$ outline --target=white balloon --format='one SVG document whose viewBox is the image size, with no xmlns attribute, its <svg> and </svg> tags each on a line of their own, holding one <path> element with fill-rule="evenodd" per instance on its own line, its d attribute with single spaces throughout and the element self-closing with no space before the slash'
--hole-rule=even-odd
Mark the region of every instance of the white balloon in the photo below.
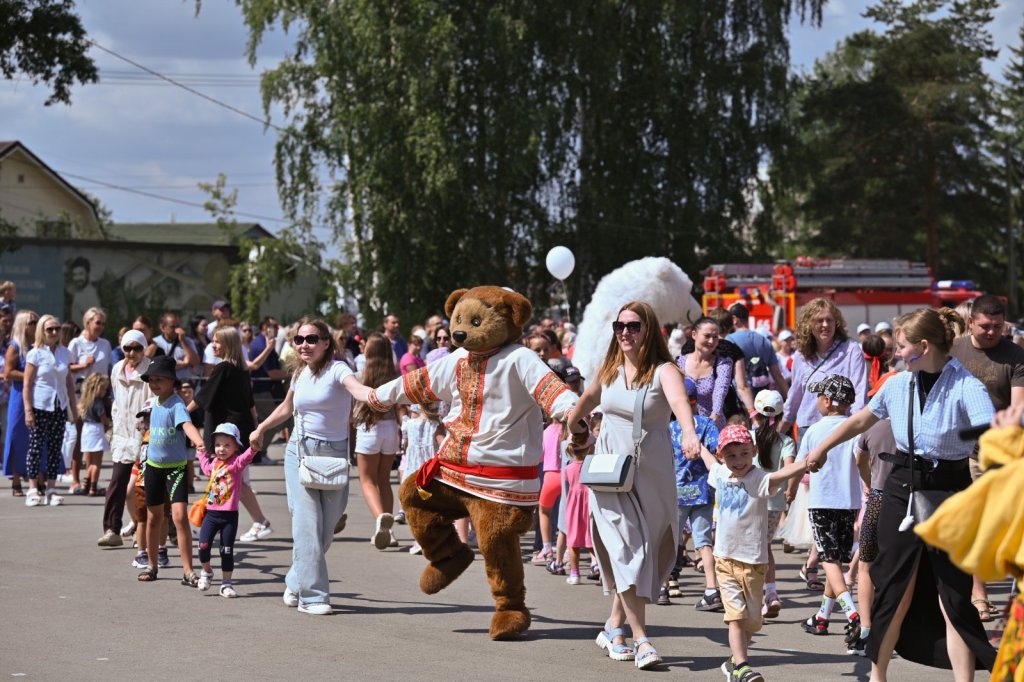
<svg viewBox="0 0 1024 682">
<path fill-rule="evenodd" d="M 575 266 L 575 259 L 571 250 L 563 246 L 556 246 L 549 251 L 546 257 L 546 266 L 550 274 L 558 280 L 564 280 L 571 275 Z"/>
</svg>

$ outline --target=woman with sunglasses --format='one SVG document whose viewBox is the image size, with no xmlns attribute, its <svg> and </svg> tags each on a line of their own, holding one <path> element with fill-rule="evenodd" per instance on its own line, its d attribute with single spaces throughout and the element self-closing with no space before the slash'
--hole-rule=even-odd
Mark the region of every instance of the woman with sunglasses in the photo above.
<svg viewBox="0 0 1024 682">
<path fill-rule="evenodd" d="M 28 477 L 32 482 L 26 497 L 26 506 L 60 506 L 65 499 L 56 493 L 55 486 L 61 460 L 61 453 L 68 407 L 75 413 L 76 407 L 73 379 L 69 370 L 72 359 L 68 349 L 60 343 L 61 323 L 53 315 L 42 315 L 37 325 L 34 346 L 27 355 L 24 376 L 24 388 L 25 422 L 30 431 L 28 455 Z M 46 452 L 46 496 L 42 498 L 35 483 L 39 473 L 44 447 Z"/>
<path fill-rule="evenodd" d="M 265 433 L 294 416 L 295 427 L 287 445 L 284 464 L 288 506 L 292 516 L 293 553 L 291 566 L 285 578 L 284 604 L 309 615 L 326 615 L 331 613 L 329 580 L 325 555 L 331 545 L 336 525 L 344 513 L 348 497 L 348 486 L 338 490 L 322 490 L 304 487 L 299 481 L 298 454 L 336 458 L 347 463 L 349 457 L 348 436 L 352 399 L 366 402 L 371 390 L 358 381 L 346 363 L 335 360 L 336 342 L 327 325 L 321 319 L 303 318 L 292 341 L 299 363 L 284 401 L 249 435 L 253 449 L 261 449 Z"/>
<path fill-rule="evenodd" d="M 438 328 L 433 337 L 434 348 L 427 353 L 425 360 L 428 364 L 447 355 L 451 352 L 452 346 L 451 334 L 448 328 L 444 327 Z"/>
<path fill-rule="evenodd" d="M 717 352 L 721 337 L 721 330 L 717 321 L 709 316 L 699 318 L 694 324 L 692 336 L 694 347 L 693 352 L 679 356 L 678 363 L 685 375 L 695 382 L 697 390 L 697 409 L 699 414 L 712 420 L 720 430 L 726 426 L 725 402 L 734 378 L 734 362 L 732 358 Z"/>
<path fill-rule="evenodd" d="M 120 347 L 125 357 L 114 365 L 111 376 L 111 389 L 113 400 L 111 411 L 112 430 L 111 445 L 111 476 L 107 487 L 103 516 L 103 534 L 96 544 L 102 547 L 121 546 L 122 515 L 124 511 L 129 483 L 133 467 L 140 455 L 143 434 L 136 426 L 136 415 L 142 411 L 145 404 L 153 395 L 148 383 L 141 378 L 148 369 L 152 360 L 144 355 L 148 342 L 143 332 L 136 330 L 126 330 L 120 339 Z"/>
<path fill-rule="evenodd" d="M 16 497 L 24 497 L 21 479 L 27 476 L 27 457 L 29 437 L 29 430 L 25 423 L 25 415 L 23 395 L 23 381 L 27 353 L 34 343 L 36 327 L 38 323 L 38 314 L 28 309 L 17 312 L 12 331 L 12 340 L 6 352 L 3 378 L 10 387 L 10 391 L 4 447 L 3 474 L 12 479 L 12 495 Z"/>
<path fill-rule="evenodd" d="M 596 408 L 605 416 L 594 452 L 631 454 L 634 450 L 633 432 L 634 408 L 640 390 L 646 388 L 642 409 L 642 437 L 633 488 L 629 493 L 591 492 L 590 500 L 593 546 L 599 560 L 605 593 L 613 593 L 612 611 L 597 640 L 613 660 L 634 662 L 642 670 L 658 664 L 662 660 L 646 635 L 645 607 L 656 599 L 675 562 L 678 540 L 678 504 L 675 483 L 673 451 L 668 426 L 674 413 L 684 435 L 684 450 L 688 458 L 698 457 L 700 448 L 682 374 L 673 362 L 653 308 L 644 302 L 629 302 L 621 308 L 612 326 L 613 335 L 595 381 L 591 382 L 566 420 L 574 433 L 586 432 L 580 422 Z M 626 645 L 622 627 L 627 621 L 632 630 L 633 646 Z"/>
</svg>

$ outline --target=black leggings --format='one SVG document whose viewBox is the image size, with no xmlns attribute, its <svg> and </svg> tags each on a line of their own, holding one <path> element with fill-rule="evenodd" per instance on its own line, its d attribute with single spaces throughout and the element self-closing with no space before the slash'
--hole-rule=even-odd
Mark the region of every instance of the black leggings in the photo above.
<svg viewBox="0 0 1024 682">
<path fill-rule="evenodd" d="M 27 467 L 28 479 L 33 482 L 38 477 L 43 448 L 46 448 L 46 477 L 48 481 L 56 479 L 62 459 L 62 447 L 65 433 L 66 413 L 64 409 L 57 408 L 51 411 L 37 409 L 33 411 L 35 419 L 35 427 L 29 430 L 29 440 L 27 458 Z"/>
<path fill-rule="evenodd" d="M 220 547 L 221 567 L 223 572 L 232 572 L 234 568 L 233 547 L 237 531 L 239 514 L 237 510 L 233 511 L 209 510 L 205 513 L 199 535 L 199 559 L 202 564 L 208 564 L 211 559 L 211 547 L 215 536 L 220 532 Z"/>
</svg>

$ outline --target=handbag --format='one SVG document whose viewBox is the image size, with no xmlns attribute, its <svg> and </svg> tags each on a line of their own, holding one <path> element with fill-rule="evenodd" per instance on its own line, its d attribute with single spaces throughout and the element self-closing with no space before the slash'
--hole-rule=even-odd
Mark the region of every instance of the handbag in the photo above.
<svg viewBox="0 0 1024 682">
<path fill-rule="evenodd" d="M 330 491 L 343 489 L 348 486 L 349 478 L 349 463 L 347 457 L 330 457 L 306 454 L 306 449 L 304 432 L 300 427 L 298 442 L 298 464 L 299 482 L 304 487 L 313 489 Z M 301 425 L 301 416 L 296 412 L 296 425 Z"/>
<path fill-rule="evenodd" d="M 191 524 L 196 527 L 201 527 L 205 515 L 210 493 L 220 467 L 218 465 L 212 472 L 205 491 L 202 497 L 194 502 L 189 508 L 188 517 Z"/>
<path fill-rule="evenodd" d="M 915 448 L 913 430 L 913 419 L 915 395 L 915 381 L 911 377 L 908 417 L 908 437 L 910 468 L 910 483 L 911 489 L 906 516 L 900 524 L 899 531 L 908 531 L 915 523 L 927 521 L 941 504 L 954 495 L 956 491 L 934 490 L 914 490 Z"/>
<path fill-rule="evenodd" d="M 632 435 L 634 443 L 633 452 L 628 454 L 603 453 L 587 455 L 583 462 L 580 474 L 580 483 L 595 492 L 629 493 L 632 489 L 637 469 L 639 465 L 640 443 L 643 435 L 642 425 L 643 404 L 650 385 L 640 389 L 637 393 L 634 407 Z"/>
</svg>

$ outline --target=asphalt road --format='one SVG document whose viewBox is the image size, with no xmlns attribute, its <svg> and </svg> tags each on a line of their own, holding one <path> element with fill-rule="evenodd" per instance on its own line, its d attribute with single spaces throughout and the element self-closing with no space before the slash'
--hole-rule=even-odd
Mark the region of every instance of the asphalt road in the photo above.
<svg viewBox="0 0 1024 682">
<path fill-rule="evenodd" d="M 101 533 L 102 500 L 68 496 L 63 508 L 28 508 L 5 487 L 0 502 L 0 604 L 0 676 L 41 680 L 268 680 L 313 678 L 353 680 L 614 680 L 643 675 L 630 664 L 611 661 L 593 643 L 610 605 L 595 582 L 573 587 L 539 567 L 525 567 L 533 627 L 522 640 L 494 643 L 486 637 L 493 607 L 480 558 L 450 588 L 432 597 L 421 594 L 416 585 L 425 560 L 407 553 L 410 542 L 407 526 L 395 526 L 402 547 L 380 552 L 369 543 L 372 522 L 353 479 L 348 526 L 328 553 L 334 615 L 324 617 L 307 616 L 282 605 L 283 577 L 290 562 L 290 527 L 281 466 L 254 466 L 254 484 L 275 532 L 263 542 L 237 544 L 235 580 L 240 599 L 220 598 L 218 558 L 214 555 L 215 585 L 208 593 L 180 586 L 180 560 L 172 547 L 171 564 L 154 584 L 137 583 L 130 546 L 103 550 L 94 544 Z M 824 638 L 805 634 L 797 624 L 817 607 L 818 598 L 805 589 L 796 574 L 803 556 L 777 552 L 784 611 L 755 638 L 750 657 L 768 680 L 867 680 L 869 663 L 844 651 L 841 616 L 833 616 L 832 634 Z M 718 666 L 728 657 L 727 633 L 719 614 L 697 612 L 693 606 L 703 588 L 703 576 L 688 568 L 683 578 L 684 596 L 670 606 L 648 607 L 649 634 L 666 662 L 651 676 L 681 675 L 690 680 L 724 680 Z M 951 673 L 895 660 L 889 678 L 901 682 L 952 680 Z M 993 594 L 1003 600 L 1009 584 L 996 585 Z M 243 510 L 239 533 L 251 523 Z M 276 445 L 271 452 L 280 460 L 283 448 Z"/>
</svg>

